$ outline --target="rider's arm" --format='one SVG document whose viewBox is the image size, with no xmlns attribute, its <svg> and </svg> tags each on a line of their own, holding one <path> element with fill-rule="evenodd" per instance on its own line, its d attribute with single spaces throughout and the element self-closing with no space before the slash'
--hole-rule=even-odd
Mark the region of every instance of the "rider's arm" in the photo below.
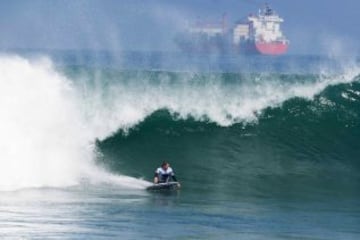
<svg viewBox="0 0 360 240">
<path fill-rule="evenodd" d="M 154 177 L 154 183 L 158 183 L 159 181 L 159 176 L 158 172 L 155 172 Z"/>
<path fill-rule="evenodd" d="M 172 170 L 171 172 L 171 176 L 174 181 L 177 182 L 177 179 L 174 172 Z"/>
</svg>

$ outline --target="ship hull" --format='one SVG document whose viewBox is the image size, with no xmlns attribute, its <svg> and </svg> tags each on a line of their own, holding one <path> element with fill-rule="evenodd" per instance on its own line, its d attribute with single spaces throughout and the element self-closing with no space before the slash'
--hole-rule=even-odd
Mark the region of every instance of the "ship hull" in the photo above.
<svg viewBox="0 0 360 240">
<path fill-rule="evenodd" d="M 204 43 L 204 42 L 196 44 L 190 41 L 185 43 L 178 43 L 178 45 L 183 52 L 190 53 L 197 53 L 220 54 L 228 54 L 230 53 L 243 55 L 272 55 L 270 56 L 282 55 L 286 53 L 288 49 L 289 44 L 286 42 L 273 42 L 269 43 L 261 42 L 243 42 L 230 48 L 230 43 L 225 41 L 221 43 L 222 42 L 215 42 L 217 43 L 212 42 Z"/>
<path fill-rule="evenodd" d="M 288 49 L 288 43 L 284 42 L 247 42 L 240 44 L 240 46 L 239 53 L 251 54 L 272 55 L 281 55 L 286 53 Z"/>
</svg>

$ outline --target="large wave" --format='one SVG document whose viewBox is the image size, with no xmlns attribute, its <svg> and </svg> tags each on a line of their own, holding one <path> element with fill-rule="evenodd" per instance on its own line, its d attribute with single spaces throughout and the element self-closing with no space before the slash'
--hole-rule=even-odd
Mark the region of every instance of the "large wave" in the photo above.
<svg viewBox="0 0 360 240">
<path fill-rule="evenodd" d="M 192 119 L 198 122 L 211 122 L 219 126 L 227 127 L 237 123 L 256 123 L 264 110 L 280 106 L 289 99 L 300 98 L 311 99 L 329 86 L 356 81 L 360 71 L 356 65 L 350 65 L 336 73 L 298 74 L 250 73 L 246 74 L 151 71 L 125 71 L 106 69 L 98 69 L 94 67 L 67 67 L 58 71 L 47 58 L 35 61 L 13 56 L 0 56 L 1 83 L 0 94 L 0 114 L 2 138 L 0 142 L 0 190 L 12 190 L 26 187 L 69 186 L 85 181 L 117 183 L 124 186 L 143 187 L 149 184 L 144 181 L 124 176 L 110 174 L 93 164 L 98 157 L 94 143 L 96 139 L 104 140 L 119 131 L 128 132 L 156 111 L 166 109 L 174 119 Z M 344 92 L 344 97 L 351 97 L 351 93 Z M 324 99 L 323 104 L 330 103 Z"/>
</svg>

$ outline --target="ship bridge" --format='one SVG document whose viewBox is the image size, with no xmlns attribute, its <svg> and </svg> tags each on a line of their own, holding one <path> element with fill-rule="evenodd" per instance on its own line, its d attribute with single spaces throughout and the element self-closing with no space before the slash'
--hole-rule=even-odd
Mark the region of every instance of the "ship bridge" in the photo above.
<svg viewBox="0 0 360 240">
<path fill-rule="evenodd" d="M 284 20 L 277 15 L 267 4 L 264 9 L 260 9 L 257 16 L 248 16 L 249 26 L 249 33 L 255 40 L 264 42 L 287 41 L 280 29 L 280 25 Z"/>
</svg>

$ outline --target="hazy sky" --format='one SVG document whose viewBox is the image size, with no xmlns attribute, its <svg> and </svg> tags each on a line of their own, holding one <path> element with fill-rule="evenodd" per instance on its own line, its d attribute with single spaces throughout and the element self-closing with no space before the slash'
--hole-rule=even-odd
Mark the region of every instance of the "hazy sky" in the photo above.
<svg viewBox="0 0 360 240">
<path fill-rule="evenodd" d="M 219 20 L 226 11 L 230 24 L 252 12 L 256 13 L 258 8 L 262 6 L 265 1 L 239 0 L 99 0 L 14 0 L 10 1 L 0 0 L 0 27 L 1 31 L 0 44 L 0 49 L 16 48 L 84 49 L 155 50 L 177 50 L 173 42 L 174 34 L 182 29 L 186 23 L 198 19 Z M 350 0 L 334 1 L 328 0 L 268 0 L 267 2 L 284 18 L 283 31 L 291 42 L 289 54 L 311 54 L 324 53 L 337 54 L 341 53 L 348 54 L 359 53 L 360 25 L 360 0 Z"/>
</svg>

